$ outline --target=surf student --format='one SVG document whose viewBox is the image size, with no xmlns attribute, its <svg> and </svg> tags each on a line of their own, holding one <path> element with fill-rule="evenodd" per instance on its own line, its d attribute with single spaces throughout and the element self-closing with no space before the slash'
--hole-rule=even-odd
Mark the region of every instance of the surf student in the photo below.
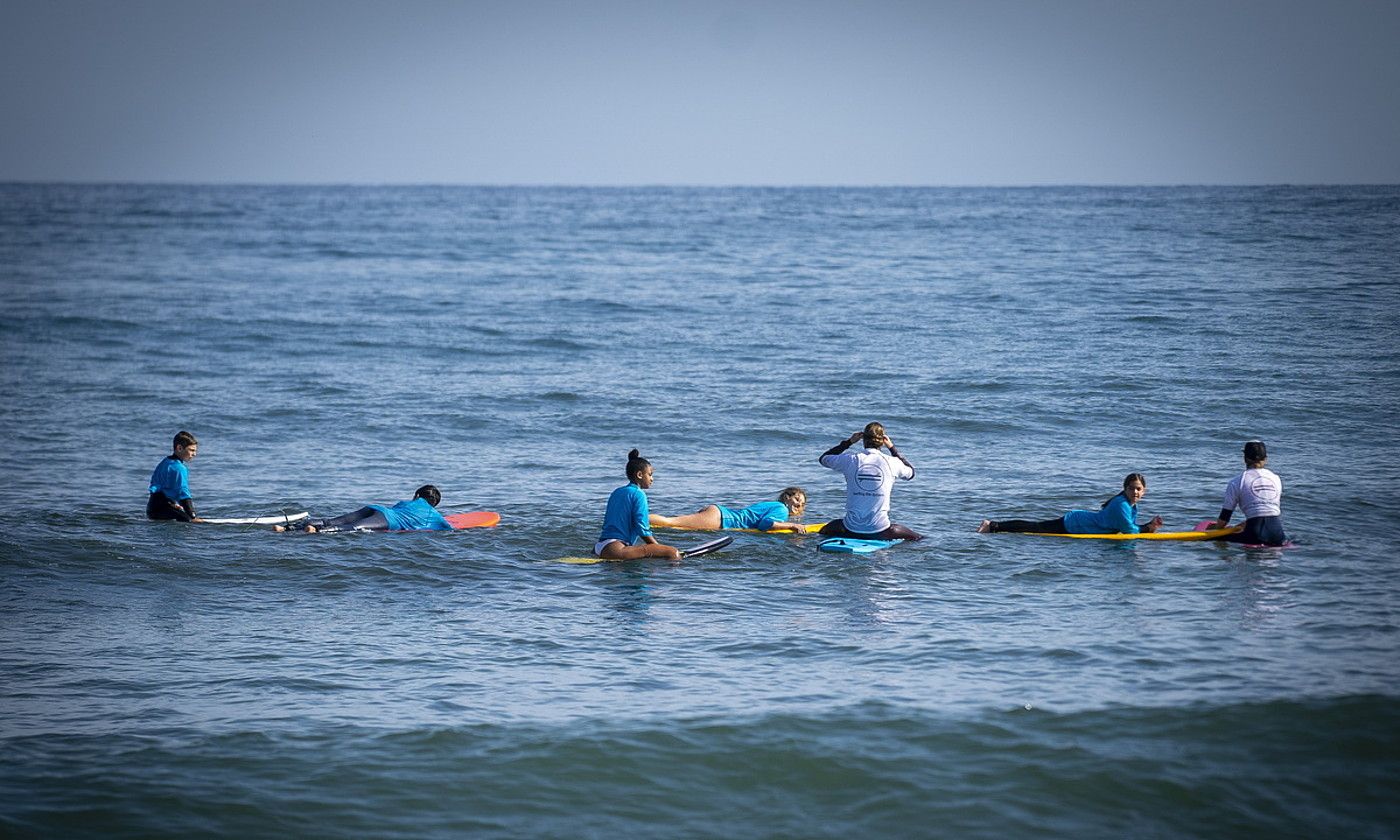
<svg viewBox="0 0 1400 840">
<path fill-rule="evenodd" d="M 331 518 L 311 519 L 288 526 L 274 525 L 274 531 L 303 530 L 309 533 L 327 533 L 349 531 L 405 531 L 452 530 L 452 525 L 435 509 L 441 498 L 440 490 L 432 485 L 424 485 L 416 490 L 412 499 L 400 501 L 391 506 L 369 505 L 352 512 Z"/>
<path fill-rule="evenodd" d="M 824 536 L 879 540 L 920 540 L 922 535 L 905 526 L 892 523 L 889 518 L 890 498 L 895 479 L 910 480 L 916 475 L 912 464 L 898 452 L 881 423 L 871 422 L 861 431 L 833 446 L 818 458 L 821 466 L 840 472 L 845 476 L 847 487 L 845 517 L 827 522 L 818 533 Z M 854 453 L 845 451 L 859 439 L 863 442 L 863 451 Z M 888 455 L 880 451 L 881 447 L 889 449 Z"/>
<path fill-rule="evenodd" d="M 654 470 L 650 462 L 641 456 L 637 448 L 629 451 L 625 472 L 629 483 L 614 490 L 608 500 L 602 530 L 592 552 L 597 556 L 606 559 L 636 559 L 649 557 L 677 559 L 681 556 L 677 548 L 658 542 L 651 533 L 647 498 L 644 491 L 652 486 L 654 479 Z"/>
<path fill-rule="evenodd" d="M 1156 532 L 1163 522 L 1159 515 L 1141 526 L 1137 523 L 1138 503 L 1146 491 L 1146 479 L 1141 473 L 1131 473 L 1124 478 L 1122 491 L 1105 502 L 1098 511 L 1075 509 L 1058 518 L 1042 521 L 1018 520 L 983 520 L 977 529 L 979 533 L 1022 532 L 1056 534 L 1099 534 Z"/>
<path fill-rule="evenodd" d="M 806 494 L 801 487 L 787 487 L 779 493 L 776 501 L 759 502 L 740 509 L 734 509 L 714 504 L 707 505 L 694 513 L 671 517 L 654 514 L 649 514 L 649 524 L 653 527 L 662 527 L 711 530 L 752 529 L 763 531 L 782 529 L 805 533 L 805 527 L 798 520 L 805 510 Z"/>
<path fill-rule="evenodd" d="M 188 470 L 187 463 L 196 457 L 199 443 L 192 434 L 182 430 L 174 436 L 172 454 L 164 458 L 153 471 L 150 481 L 146 515 L 150 520 L 171 520 L 187 522 L 204 522 L 196 514 L 188 483 Z"/>
<path fill-rule="evenodd" d="M 1254 440 L 1244 444 L 1243 454 L 1246 470 L 1230 481 L 1226 488 L 1219 518 L 1208 526 L 1213 529 L 1226 527 L 1236 508 L 1240 508 L 1246 517 L 1244 531 L 1222 538 L 1227 541 L 1255 545 L 1279 546 L 1289 541 L 1281 523 L 1281 505 L 1282 485 L 1281 478 L 1266 467 L 1268 458 L 1265 442 Z"/>
</svg>

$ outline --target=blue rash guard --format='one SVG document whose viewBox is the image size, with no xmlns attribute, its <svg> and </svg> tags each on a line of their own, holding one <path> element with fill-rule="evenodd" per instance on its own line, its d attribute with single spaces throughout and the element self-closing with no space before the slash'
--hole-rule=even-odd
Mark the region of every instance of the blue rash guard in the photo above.
<svg viewBox="0 0 1400 840">
<path fill-rule="evenodd" d="M 412 500 L 401 501 L 390 507 L 378 505 L 367 506 L 381 513 L 388 524 L 388 531 L 452 530 L 452 526 L 426 499 L 416 498 Z"/>
<path fill-rule="evenodd" d="M 636 484 L 630 483 L 614 490 L 608 499 L 602 531 L 598 541 L 619 540 L 630 547 L 643 537 L 652 533 L 648 523 L 649 515 L 649 507 L 646 495 Z"/>
<path fill-rule="evenodd" d="M 1140 533 L 1136 520 L 1138 509 L 1136 505 L 1130 505 L 1121 493 L 1108 502 L 1099 511 L 1071 510 L 1063 516 L 1066 533 L 1081 534 Z"/>
<path fill-rule="evenodd" d="M 736 510 L 717 505 L 721 514 L 721 529 L 756 529 L 764 532 L 772 529 L 775 523 L 787 520 L 790 514 L 786 505 L 778 501 L 756 503 L 742 509 Z"/>
<path fill-rule="evenodd" d="M 161 493 L 175 503 L 192 497 L 188 485 L 188 469 L 184 462 L 172 456 L 166 456 L 153 471 L 148 493 Z"/>
</svg>

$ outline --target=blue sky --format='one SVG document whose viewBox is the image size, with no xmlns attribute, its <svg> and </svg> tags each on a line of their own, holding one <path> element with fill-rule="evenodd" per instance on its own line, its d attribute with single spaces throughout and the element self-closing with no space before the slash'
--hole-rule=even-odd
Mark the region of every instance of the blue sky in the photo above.
<svg viewBox="0 0 1400 840">
<path fill-rule="evenodd" d="M 292 0 L 273 2 L 0 0 L 0 180 L 325 183 L 899 185 L 1400 183 L 1400 2 L 1130 2 L 980 0 L 976 2 L 621 2 L 331 2 Z"/>
</svg>

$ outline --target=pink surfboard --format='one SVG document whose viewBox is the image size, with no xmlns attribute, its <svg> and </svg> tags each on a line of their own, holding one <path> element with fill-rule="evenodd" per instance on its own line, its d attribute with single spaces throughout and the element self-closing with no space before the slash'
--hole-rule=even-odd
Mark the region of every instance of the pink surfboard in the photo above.
<svg viewBox="0 0 1400 840">
<path fill-rule="evenodd" d="M 445 515 L 445 519 L 456 529 L 462 529 L 482 527 L 492 527 L 499 523 L 501 517 L 498 513 L 486 511 L 472 511 Z"/>
</svg>

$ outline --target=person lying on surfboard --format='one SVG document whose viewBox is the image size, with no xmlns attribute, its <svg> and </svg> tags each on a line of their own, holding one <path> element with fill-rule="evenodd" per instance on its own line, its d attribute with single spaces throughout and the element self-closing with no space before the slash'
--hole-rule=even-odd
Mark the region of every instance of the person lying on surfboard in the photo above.
<svg viewBox="0 0 1400 840">
<path fill-rule="evenodd" d="M 183 430 L 174 435 L 172 453 L 164 458 L 154 470 L 149 483 L 149 492 L 146 514 L 150 520 L 170 520 L 200 523 L 204 521 L 196 515 L 193 501 L 188 485 L 188 470 L 187 463 L 196 457 L 199 443 L 192 434 Z"/>
<path fill-rule="evenodd" d="M 1227 541 L 1255 545 L 1281 546 L 1289 541 L 1281 523 L 1281 505 L 1282 485 L 1281 478 L 1266 467 L 1268 456 L 1264 442 L 1255 440 L 1245 443 L 1243 453 L 1246 470 L 1227 485 L 1219 518 L 1206 527 L 1210 529 L 1226 527 L 1236 507 L 1241 509 L 1246 518 L 1244 531 L 1223 538 Z"/>
<path fill-rule="evenodd" d="M 602 531 L 593 549 L 593 554 L 601 558 L 627 560 L 648 557 L 676 559 L 682 554 L 677 548 L 657 542 L 650 529 L 648 501 L 644 491 L 652 486 L 654 479 L 654 470 L 650 462 L 641 456 L 636 448 L 629 452 L 625 472 L 629 483 L 614 490 L 608 499 Z"/>
<path fill-rule="evenodd" d="M 274 525 L 274 531 L 303 530 L 309 533 L 327 533 L 347 531 L 397 531 L 452 530 L 453 526 L 435 509 L 441 499 L 440 491 L 434 485 L 424 485 L 416 490 L 413 499 L 396 502 L 393 506 L 370 505 L 334 518 L 310 519 L 289 525 Z"/>
<path fill-rule="evenodd" d="M 908 527 L 892 523 L 889 518 L 890 498 L 895 478 L 908 481 L 914 477 L 915 470 L 908 460 L 899 454 L 881 423 L 871 422 L 861 431 L 833 446 L 818 458 L 821 466 L 841 472 L 845 476 L 847 488 L 845 517 L 826 523 L 818 533 L 823 536 L 873 540 L 920 540 L 922 536 Z M 845 452 L 858 440 L 863 441 L 864 450 L 855 454 Z M 889 449 L 888 455 L 880 451 L 881 447 Z"/>
<path fill-rule="evenodd" d="M 760 531 L 781 530 L 791 530 L 801 534 L 806 532 L 805 527 L 798 521 L 805 510 L 806 494 L 801 487 L 787 487 L 779 493 L 776 501 L 759 502 L 740 509 L 734 509 L 712 504 L 707 505 L 694 513 L 670 517 L 654 514 L 649 514 L 649 524 L 653 527 L 711 530 L 751 529 Z"/>
<path fill-rule="evenodd" d="M 1041 521 L 1019 520 L 983 520 L 977 529 L 979 533 L 1009 532 L 1055 534 L 1099 534 L 1156 532 L 1163 522 L 1159 515 L 1140 527 L 1136 520 L 1138 511 L 1137 504 L 1146 492 L 1146 479 L 1141 473 L 1132 473 L 1125 477 L 1122 491 L 1105 502 L 1098 511 L 1075 509 L 1055 519 Z"/>
</svg>

